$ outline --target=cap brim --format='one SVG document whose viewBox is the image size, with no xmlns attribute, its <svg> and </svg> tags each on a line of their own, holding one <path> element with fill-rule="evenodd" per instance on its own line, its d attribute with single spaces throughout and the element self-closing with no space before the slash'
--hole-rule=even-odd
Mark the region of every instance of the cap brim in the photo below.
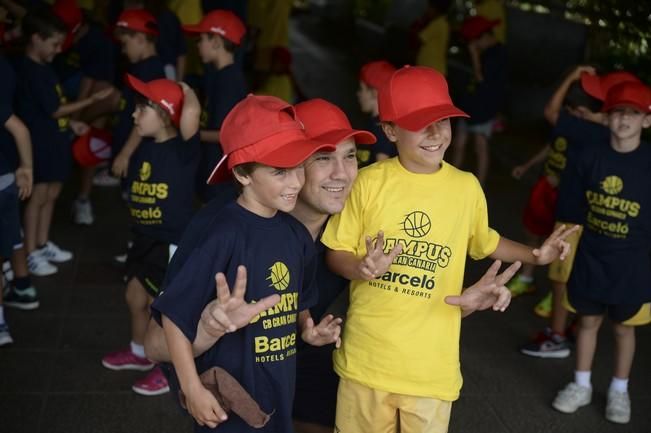
<svg viewBox="0 0 651 433">
<path fill-rule="evenodd" d="M 343 129 L 341 130 L 334 130 L 311 138 L 312 139 L 323 143 L 336 145 L 345 140 L 350 138 L 354 138 L 356 144 L 374 144 L 377 140 L 374 134 L 367 131 L 350 129 Z"/>
<path fill-rule="evenodd" d="M 621 100 L 614 103 L 609 103 L 611 104 L 606 103 L 602 106 L 601 111 L 607 113 L 611 111 L 616 108 L 629 107 L 638 110 L 642 113 L 651 113 L 651 105 L 645 106 L 641 103 L 637 101 Z"/>
<path fill-rule="evenodd" d="M 206 181 L 207 184 L 214 184 L 226 181 L 230 179 L 231 175 L 227 162 L 228 155 L 223 155 L 219 162 L 216 164 L 211 173 Z"/>
<path fill-rule="evenodd" d="M 581 86 L 586 93 L 591 96 L 597 99 L 602 101 L 605 99 L 605 95 L 603 93 L 601 83 L 601 78 L 597 75 L 590 74 L 586 72 L 582 72 L 580 77 L 581 81 Z"/>
<path fill-rule="evenodd" d="M 149 89 L 146 83 L 140 80 L 134 76 L 130 74 L 126 74 L 125 80 L 130 87 L 138 93 L 151 100 L 153 98 Z"/>
<path fill-rule="evenodd" d="M 194 24 L 196 25 L 184 25 L 183 24 L 182 29 L 184 33 L 193 34 L 197 35 L 195 34 L 205 33 L 206 31 L 203 27 L 198 24 Z"/>
<path fill-rule="evenodd" d="M 402 128 L 411 131 L 419 131 L 434 122 L 453 117 L 470 117 L 469 115 L 452 105 L 442 105 L 438 106 L 432 107 L 422 109 L 397 119 L 393 120 L 393 122 Z"/>
</svg>

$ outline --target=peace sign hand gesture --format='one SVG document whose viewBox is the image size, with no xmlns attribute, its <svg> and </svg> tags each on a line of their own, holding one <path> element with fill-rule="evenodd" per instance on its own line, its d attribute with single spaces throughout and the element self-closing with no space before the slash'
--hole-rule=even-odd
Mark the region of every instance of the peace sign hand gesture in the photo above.
<svg viewBox="0 0 651 433">
<path fill-rule="evenodd" d="M 372 280 L 382 275 L 387 272 L 394 259 L 402 252 L 402 244 L 397 243 L 388 254 L 385 254 L 383 249 L 384 245 L 384 232 L 379 230 L 375 244 L 370 236 L 366 236 L 366 246 L 367 254 L 359 264 L 358 269 L 360 276 L 365 280 Z"/>
</svg>

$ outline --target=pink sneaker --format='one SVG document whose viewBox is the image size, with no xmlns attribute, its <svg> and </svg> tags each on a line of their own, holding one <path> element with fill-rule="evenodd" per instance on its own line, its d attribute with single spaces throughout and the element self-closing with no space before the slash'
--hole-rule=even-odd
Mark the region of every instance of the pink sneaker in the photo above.
<svg viewBox="0 0 651 433">
<path fill-rule="evenodd" d="M 132 387 L 133 391 L 141 395 L 150 396 L 162 395 L 170 391 L 168 382 L 160 367 L 157 366 L 144 377 L 136 381 Z"/>
<path fill-rule="evenodd" d="M 142 358 L 136 355 L 128 348 L 122 350 L 110 353 L 103 357 L 102 361 L 102 365 L 107 368 L 113 370 L 129 370 L 148 371 L 156 365 L 146 358 Z"/>
</svg>

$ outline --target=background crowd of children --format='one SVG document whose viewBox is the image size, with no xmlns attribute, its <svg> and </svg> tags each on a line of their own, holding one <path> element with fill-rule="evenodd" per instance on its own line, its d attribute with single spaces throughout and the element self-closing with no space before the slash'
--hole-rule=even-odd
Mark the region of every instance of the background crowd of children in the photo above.
<svg viewBox="0 0 651 433">
<path fill-rule="evenodd" d="M 325 100 L 305 99 L 292 74 L 287 33 L 292 1 L 207 2 L 119 1 L 88 9 L 78 0 L 16 2 L 1 0 L 2 32 L 0 115 L 0 258 L 3 262 L 0 298 L 0 347 L 14 342 L 2 308 L 37 309 L 40 297 L 29 276 L 47 277 L 72 260 L 75 252 L 52 241 L 55 206 L 66 183 L 77 192 L 71 206 L 72 220 L 82 226 L 96 223 L 91 199 L 112 186 L 120 189 L 131 222 L 124 268 L 131 332 L 129 344 L 100 359 L 106 369 L 148 372 L 133 384 L 133 391 L 146 397 L 178 390 L 199 431 L 245 431 L 254 427 L 237 391 L 209 394 L 206 376 L 212 367 L 223 367 L 271 418 L 264 418 L 264 431 L 364 431 L 447 432 L 451 403 L 460 395 L 459 336 L 461 317 L 490 308 L 503 312 L 512 297 L 534 292 L 534 266 L 549 266 L 550 293 L 535 307 L 536 314 L 550 319 L 550 325 L 519 349 L 525 356 L 563 359 L 576 347 L 575 377 L 552 401 L 553 408 L 569 414 L 592 402 L 591 373 L 598 332 L 605 316 L 613 323 L 615 363 L 604 416 L 611 422 L 628 423 L 632 414 L 628 383 L 635 352 L 635 327 L 651 323 L 651 219 L 645 208 L 651 203 L 651 148 L 642 139 L 643 130 L 651 125 L 651 91 L 634 73 L 579 66 L 564 76 L 542 112 L 552 129 L 547 145 L 511 173 L 517 180 L 538 164 L 544 166 L 521 216 L 528 246 L 505 239 L 489 226 L 483 189 L 490 174 L 491 136 L 503 127 L 508 82 L 503 3 L 487 0 L 457 29 L 468 50 L 470 78 L 458 95 L 447 93 L 448 1 L 435 0 L 411 30 L 415 66 L 399 68 L 386 60 L 368 59 L 359 66 L 359 110 L 368 117 L 366 131 L 353 129 L 343 111 Z M 427 277 L 406 268 L 419 254 L 397 231 L 428 243 L 431 278 L 445 276 L 430 304 L 390 283 L 426 287 Z M 247 352 L 250 342 L 273 341 L 298 337 L 298 356 L 285 352 L 287 359 L 263 361 Z M 480 281 L 461 292 L 466 255 L 497 260 Z M 269 329 L 257 321 L 279 303 L 293 322 Z M 474 175 L 464 172 L 467 141 L 474 146 Z M 348 280 L 351 288 L 346 333 L 340 341 L 342 321 Z M 327 403 L 317 414 L 307 403 L 319 389 Z M 320 207 L 318 188 L 336 195 L 335 205 Z M 403 372 L 399 366 L 416 359 L 434 362 Z M 268 290 L 245 286 L 248 281 L 272 280 Z M 329 160 L 328 182 L 316 185 Z M 498 274 L 500 262 L 517 263 Z M 235 415 L 222 411 L 227 398 Z"/>
</svg>

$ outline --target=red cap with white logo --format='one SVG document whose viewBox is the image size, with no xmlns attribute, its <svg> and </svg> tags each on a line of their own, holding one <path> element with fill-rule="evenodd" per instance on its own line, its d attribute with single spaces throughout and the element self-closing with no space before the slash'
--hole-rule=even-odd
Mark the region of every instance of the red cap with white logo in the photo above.
<svg viewBox="0 0 651 433">
<path fill-rule="evenodd" d="M 158 79 L 147 82 L 146 83 L 127 73 L 126 80 L 130 87 L 162 108 L 169 116 L 175 126 L 179 126 L 182 110 L 184 96 L 181 86 L 172 80 L 164 79 Z"/>
<path fill-rule="evenodd" d="M 198 33 L 210 33 L 217 34 L 239 46 L 246 32 L 246 27 L 238 16 L 231 11 L 223 10 L 213 10 L 205 15 L 199 23 L 194 25 L 184 25 L 183 30 L 187 33 L 197 34 Z"/>
</svg>

